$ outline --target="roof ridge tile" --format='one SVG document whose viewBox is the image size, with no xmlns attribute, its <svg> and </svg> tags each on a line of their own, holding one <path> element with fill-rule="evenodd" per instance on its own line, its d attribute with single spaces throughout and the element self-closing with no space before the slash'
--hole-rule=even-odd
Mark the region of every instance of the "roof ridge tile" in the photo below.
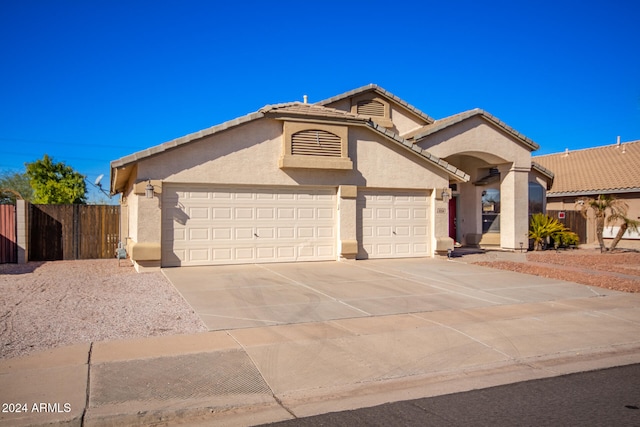
<svg viewBox="0 0 640 427">
<path fill-rule="evenodd" d="M 429 123 L 436 121 L 431 117 L 414 106 L 381 87 L 375 84 L 371 83 L 370 84 L 363 86 L 323 100 L 317 102 L 316 104 L 323 105 L 331 103 L 353 96 L 369 91 L 374 91 L 386 97 L 422 118 Z"/>
</svg>

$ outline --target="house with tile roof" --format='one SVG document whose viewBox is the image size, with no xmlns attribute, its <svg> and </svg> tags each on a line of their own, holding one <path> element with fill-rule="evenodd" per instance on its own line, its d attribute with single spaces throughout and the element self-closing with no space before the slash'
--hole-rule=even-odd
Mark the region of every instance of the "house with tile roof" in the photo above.
<svg viewBox="0 0 640 427">
<path fill-rule="evenodd" d="M 552 184 L 546 194 L 548 209 L 561 212 L 577 210 L 576 202 L 585 197 L 596 197 L 600 195 L 612 195 L 625 201 L 629 207 L 626 217 L 640 221 L 640 140 L 628 142 L 619 142 L 615 144 L 591 148 L 533 157 L 534 162 L 554 172 L 554 178 Z M 640 249 L 640 235 L 628 230 L 619 246 Z M 596 242 L 595 227 L 592 217 L 587 223 L 586 239 L 588 243 Z M 618 225 L 606 227 L 604 237 L 613 238 L 617 233 Z"/>
<path fill-rule="evenodd" d="M 437 120 L 377 85 L 368 85 L 316 103 L 298 102 L 268 105 L 250 114 L 124 157 L 111 162 L 111 193 L 121 195 L 123 240 L 136 269 L 178 266 L 431 256 L 452 249 L 455 243 L 474 246 L 487 245 L 517 251 L 526 240 L 529 212 L 544 209 L 544 193 L 554 177 L 550 171 L 531 162 L 531 154 L 539 145 L 487 112 L 478 109 Z"/>
</svg>

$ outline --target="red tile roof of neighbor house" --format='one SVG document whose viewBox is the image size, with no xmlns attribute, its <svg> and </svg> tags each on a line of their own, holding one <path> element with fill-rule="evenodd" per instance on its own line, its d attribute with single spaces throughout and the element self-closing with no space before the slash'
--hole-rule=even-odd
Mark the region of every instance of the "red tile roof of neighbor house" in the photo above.
<svg viewBox="0 0 640 427">
<path fill-rule="evenodd" d="M 547 192 L 547 196 L 591 195 L 605 193 L 620 193 L 640 191 L 640 140 L 624 143 L 547 155 L 533 157 L 532 160 L 554 173 L 554 181 L 551 189 Z"/>
</svg>

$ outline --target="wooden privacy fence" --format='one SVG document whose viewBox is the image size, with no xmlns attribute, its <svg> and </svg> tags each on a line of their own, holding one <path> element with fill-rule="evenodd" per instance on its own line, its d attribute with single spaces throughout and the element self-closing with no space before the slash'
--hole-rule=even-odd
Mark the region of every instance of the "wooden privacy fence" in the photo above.
<svg viewBox="0 0 640 427">
<path fill-rule="evenodd" d="M 587 243 L 587 219 L 583 217 L 579 211 L 569 210 L 562 211 L 560 210 L 548 210 L 547 215 L 552 218 L 558 219 L 564 226 L 577 234 L 580 238 L 579 242 L 583 244 Z M 564 212 L 564 219 L 558 217 L 561 212 Z"/>
<path fill-rule="evenodd" d="M 29 260 L 35 261 L 110 258 L 114 258 L 119 239 L 119 229 L 120 207 L 111 205 L 29 205 Z"/>
<path fill-rule="evenodd" d="M 17 263 L 17 240 L 16 217 L 16 205 L 0 205 L 0 263 Z"/>
</svg>

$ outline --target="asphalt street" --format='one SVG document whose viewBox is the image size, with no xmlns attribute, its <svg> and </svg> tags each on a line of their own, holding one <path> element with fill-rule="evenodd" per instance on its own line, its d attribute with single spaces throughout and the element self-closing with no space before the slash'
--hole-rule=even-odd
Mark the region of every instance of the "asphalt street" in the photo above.
<svg viewBox="0 0 640 427">
<path fill-rule="evenodd" d="M 331 413 L 270 424 L 271 427 L 354 426 L 546 426 L 640 426 L 640 364 L 626 366 L 524 382 L 443 396 L 392 403 L 363 409 Z"/>
</svg>

